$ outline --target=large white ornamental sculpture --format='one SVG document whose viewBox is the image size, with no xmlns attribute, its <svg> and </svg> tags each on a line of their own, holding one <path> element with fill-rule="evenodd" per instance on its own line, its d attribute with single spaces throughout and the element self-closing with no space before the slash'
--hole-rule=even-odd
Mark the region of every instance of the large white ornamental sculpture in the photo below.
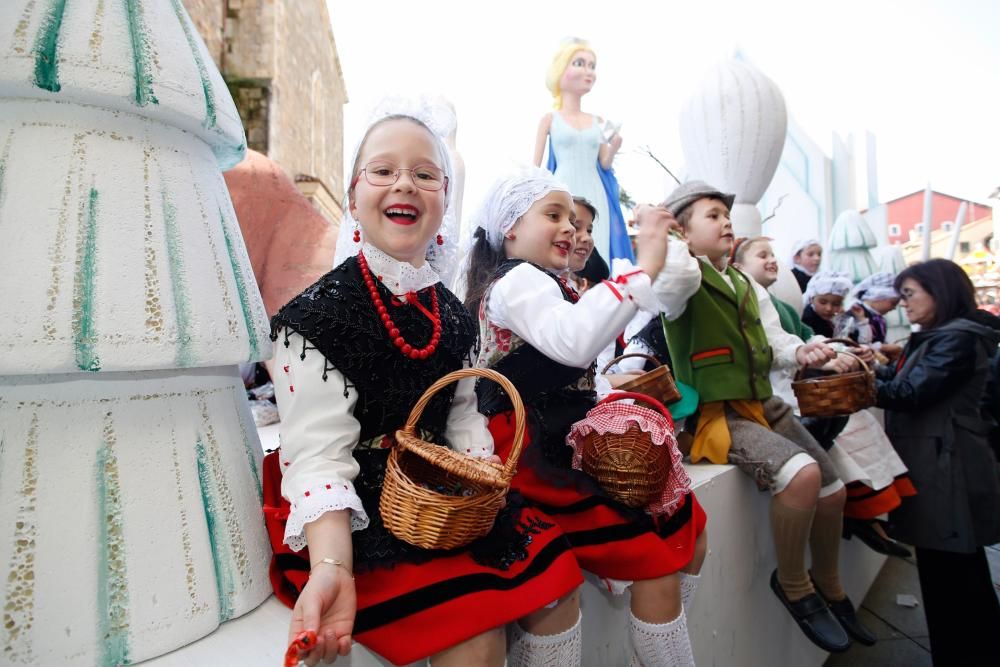
<svg viewBox="0 0 1000 667">
<path fill-rule="evenodd" d="M 844 272 L 856 283 L 878 271 L 878 264 L 871 252 L 877 245 L 877 239 L 867 222 L 859 212 L 847 209 L 838 216 L 832 228 L 823 261 L 823 269 Z"/>
<path fill-rule="evenodd" d="M 731 214 L 736 236 L 759 236 L 761 232 L 761 216 L 756 206 L 773 177 L 782 153 L 787 129 L 787 115 L 783 97 L 777 85 L 756 68 L 741 60 L 731 59 L 720 64 L 707 74 L 700 89 L 685 102 L 680 115 L 680 131 L 688 178 L 703 180 L 724 191 L 735 193 L 736 201 Z"/>
<path fill-rule="evenodd" d="M 246 150 L 241 123 L 226 87 L 179 0 L 6 0 L 0 4 L 0 261 L 3 268 L 0 314 L 0 665 L 113 665 L 139 662 L 200 638 L 226 620 L 248 612 L 267 597 L 269 549 L 260 513 L 259 444 L 235 364 L 270 356 L 266 317 L 221 172 L 239 161 Z"/>
</svg>

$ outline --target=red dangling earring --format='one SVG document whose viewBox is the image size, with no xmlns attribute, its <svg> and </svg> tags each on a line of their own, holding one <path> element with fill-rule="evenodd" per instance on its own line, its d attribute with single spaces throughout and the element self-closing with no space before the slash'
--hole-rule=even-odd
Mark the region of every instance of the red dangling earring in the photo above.
<svg viewBox="0 0 1000 667">
<path fill-rule="evenodd" d="M 353 240 L 355 243 L 359 243 L 361 239 L 360 231 L 358 227 L 357 222 L 355 222 L 355 227 L 353 233 Z"/>
<path fill-rule="evenodd" d="M 438 234 L 436 238 L 436 242 L 439 246 L 443 245 L 444 241 L 442 235 Z"/>
</svg>

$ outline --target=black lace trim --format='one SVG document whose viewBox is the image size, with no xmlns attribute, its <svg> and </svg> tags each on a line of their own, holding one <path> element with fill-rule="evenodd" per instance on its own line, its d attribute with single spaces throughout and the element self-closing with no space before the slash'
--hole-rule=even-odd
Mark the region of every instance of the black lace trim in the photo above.
<svg viewBox="0 0 1000 667">
<path fill-rule="evenodd" d="M 637 333 L 633 336 L 632 341 L 636 341 L 640 342 L 648 348 L 660 363 L 672 368 L 672 364 L 660 316 L 656 316 Z M 647 361 L 644 367 L 645 371 L 653 370 L 654 366 L 651 362 Z"/>
</svg>

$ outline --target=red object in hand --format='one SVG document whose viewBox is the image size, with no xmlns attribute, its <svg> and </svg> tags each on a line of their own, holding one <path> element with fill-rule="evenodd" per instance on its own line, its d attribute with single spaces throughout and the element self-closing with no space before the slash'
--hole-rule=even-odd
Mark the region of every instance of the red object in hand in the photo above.
<svg viewBox="0 0 1000 667">
<path fill-rule="evenodd" d="M 297 667 L 304 653 L 307 653 L 315 647 L 317 642 L 317 635 L 315 631 L 303 631 L 296 636 L 290 644 L 285 654 L 284 667 Z"/>
</svg>

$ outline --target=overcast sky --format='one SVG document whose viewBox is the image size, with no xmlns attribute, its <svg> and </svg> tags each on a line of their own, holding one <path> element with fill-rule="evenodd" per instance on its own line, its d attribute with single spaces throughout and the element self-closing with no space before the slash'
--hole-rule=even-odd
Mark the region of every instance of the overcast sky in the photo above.
<svg viewBox="0 0 1000 667">
<path fill-rule="evenodd" d="M 453 2 L 378 0 L 327 0 L 350 101 L 345 110 L 345 160 L 349 159 L 372 105 L 386 93 L 441 92 L 455 103 L 459 118 L 458 145 L 467 165 L 466 218 L 498 171 L 511 163 L 531 159 L 537 122 L 552 106 L 543 75 L 562 38 L 576 36 L 588 39 L 597 51 L 598 77 L 594 90 L 583 99 L 583 109 L 621 122 L 625 142 L 615 166 L 622 186 L 639 201 L 660 201 L 666 188 L 663 172 L 637 149 L 648 144 L 670 167 L 683 168 L 677 112 L 709 68 L 738 49 L 782 89 L 789 114 L 829 156 L 832 132 L 871 130 L 877 138 L 879 195 L 883 201 L 924 187 L 929 180 L 937 190 L 982 202 L 1000 182 L 1000 138 L 997 78 L 1000 71 L 1000 3 L 986 0 L 794 2 L 774 1 L 747 2 L 553 1 Z"/>
</svg>

